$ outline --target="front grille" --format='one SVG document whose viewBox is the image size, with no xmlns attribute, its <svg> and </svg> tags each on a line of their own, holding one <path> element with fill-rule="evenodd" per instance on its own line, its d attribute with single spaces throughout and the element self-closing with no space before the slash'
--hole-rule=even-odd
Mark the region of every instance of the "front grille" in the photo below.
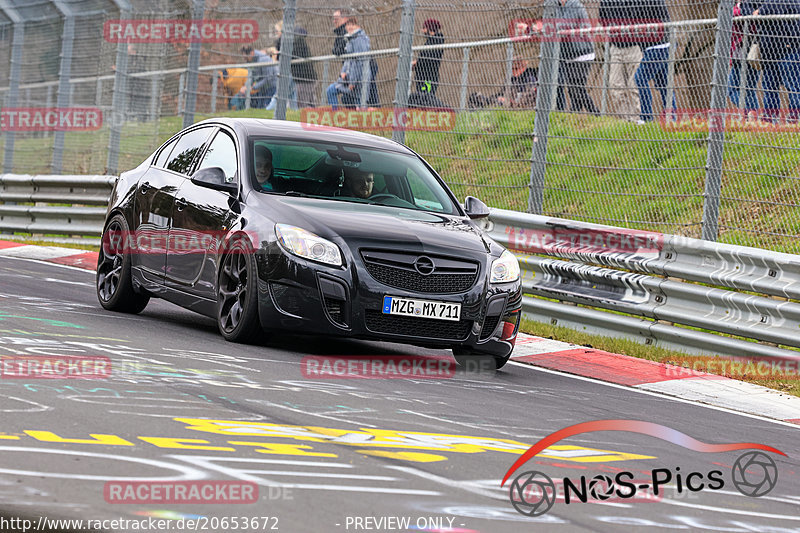
<svg viewBox="0 0 800 533">
<path fill-rule="evenodd" d="M 371 251 L 362 251 L 362 258 L 368 272 L 375 280 L 388 286 L 416 292 L 432 294 L 445 294 L 465 292 L 475 284 L 479 269 L 476 263 L 435 256 L 421 256 L 432 261 L 434 266 L 433 272 L 427 275 L 420 274 L 414 266 L 420 255 L 403 253 Z"/>
<path fill-rule="evenodd" d="M 483 340 L 489 337 L 494 331 L 497 325 L 500 320 L 500 315 L 496 315 L 487 317 L 484 321 L 483 327 L 480 336 L 480 340 Z"/>
<path fill-rule="evenodd" d="M 455 321 L 432 320 L 412 317 L 388 315 L 376 310 L 366 310 L 365 315 L 365 322 L 367 329 L 373 332 L 422 338 L 459 341 L 467 339 L 473 322 L 464 320 Z"/>
</svg>

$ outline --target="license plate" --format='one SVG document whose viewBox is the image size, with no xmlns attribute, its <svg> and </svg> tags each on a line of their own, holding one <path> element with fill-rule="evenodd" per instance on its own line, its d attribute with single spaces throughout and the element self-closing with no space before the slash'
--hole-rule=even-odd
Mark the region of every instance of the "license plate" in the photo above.
<svg viewBox="0 0 800 533">
<path fill-rule="evenodd" d="M 409 316 L 432 319 L 456 321 L 460 320 L 460 316 L 461 304 L 444 302 L 410 299 L 384 296 L 382 314 Z"/>
</svg>

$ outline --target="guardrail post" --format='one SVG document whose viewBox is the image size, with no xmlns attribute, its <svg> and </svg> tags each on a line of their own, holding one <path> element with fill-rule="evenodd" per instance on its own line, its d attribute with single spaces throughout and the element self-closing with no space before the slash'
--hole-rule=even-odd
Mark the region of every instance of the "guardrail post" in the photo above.
<svg viewBox="0 0 800 533">
<path fill-rule="evenodd" d="M 212 83 L 211 90 L 211 113 L 216 113 L 217 98 L 218 74 L 219 70 L 214 70 L 213 73 Z"/>
<path fill-rule="evenodd" d="M 405 110 L 408 106 L 408 97 L 411 84 L 411 72 L 413 36 L 415 17 L 415 0 L 404 0 L 400 27 L 399 52 L 397 71 L 397 79 L 395 89 L 394 105 L 395 109 Z M 405 131 L 403 127 L 393 129 L 392 138 L 395 142 L 405 143 Z"/>
<path fill-rule="evenodd" d="M 119 41 L 117 48 L 111 110 L 111 119 L 109 129 L 108 151 L 106 167 L 108 173 L 117 174 L 118 166 L 121 136 L 128 106 L 128 70 L 128 53 L 127 44 Z M 130 17 L 130 12 L 121 12 L 121 18 L 126 19 Z"/>
<path fill-rule="evenodd" d="M 465 47 L 463 50 L 463 54 L 461 78 L 460 97 L 460 105 L 459 110 L 464 111 L 467 107 L 467 101 L 468 81 L 469 75 L 470 47 Z"/>
<path fill-rule="evenodd" d="M 509 87 L 513 76 L 513 67 L 514 49 L 514 45 L 513 41 L 509 41 L 506 46 L 506 54 L 505 77 L 505 87 Z"/>
<path fill-rule="evenodd" d="M 283 29 L 281 39 L 281 52 L 279 58 L 279 67 L 276 108 L 275 107 L 274 118 L 280 120 L 285 120 L 287 108 L 291 90 L 291 62 L 293 54 L 293 47 L 295 27 L 296 11 L 296 0 L 285 0 L 285 4 L 283 16 Z"/>
<path fill-rule="evenodd" d="M 151 75 L 149 109 L 149 120 L 154 121 L 158 118 L 160 102 L 161 102 L 160 93 L 160 88 L 163 84 L 163 74 L 157 78 Z"/>
<path fill-rule="evenodd" d="M 668 64 L 667 81 L 667 99 L 665 105 L 665 120 L 671 121 L 674 117 L 675 111 L 675 106 L 673 106 L 673 102 L 675 93 L 675 73 L 676 51 L 677 46 L 676 39 L 676 31 L 675 27 L 670 27 L 669 32 Z"/>
<path fill-rule="evenodd" d="M 560 39 L 546 38 L 541 43 L 539 77 L 539 85 L 535 107 L 534 132 L 530 176 L 530 191 L 528 212 L 535 214 L 541 214 L 543 210 L 543 196 L 547 159 L 547 143 L 550 115 L 555 95 L 555 90 L 558 84 L 558 68 L 560 53 Z M 555 20 L 557 0 L 546 0 L 543 20 Z"/>
<path fill-rule="evenodd" d="M 610 56 L 611 44 L 607 39 L 604 44 L 604 46 L 602 76 L 601 101 L 601 107 L 600 111 L 601 115 L 606 115 L 608 110 L 608 97 L 610 78 Z"/>
<path fill-rule="evenodd" d="M 9 89 L 7 103 L 7 107 L 17 107 L 19 98 L 19 87 L 21 75 L 24 41 L 24 21 L 15 21 L 13 27 L 13 31 L 9 78 Z M 3 163 L 3 172 L 8 173 L 13 172 L 13 168 L 15 137 L 15 133 L 10 131 L 5 133 L 5 147 Z"/>
<path fill-rule="evenodd" d="M 722 0 L 719 6 L 712 82 L 711 103 L 708 123 L 709 127 L 708 147 L 702 225 L 702 239 L 713 241 L 717 240 L 719 231 L 719 218 L 722 170 L 724 156 L 726 91 L 728 64 L 727 58 L 731 39 L 734 0 Z"/>
<path fill-rule="evenodd" d="M 195 40 L 190 44 L 187 71 L 187 75 L 185 103 L 183 118 L 183 128 L 190 126 L 194 121 L 194 115 L 196 108 L 197 94 L 199 82 L 199 74 L 200 58 L 202 42 Z M 205 0 L 193 0 L 192 19 L 197 20 L 203 19 L 205 4 Z"/>
<path fill-rule="evenodd" d="M 103 86 L 103 80 L 98 78 L 96 82 L 95 93 L 95 106 L 99 108 L 102 106 Z"/>
</svg>

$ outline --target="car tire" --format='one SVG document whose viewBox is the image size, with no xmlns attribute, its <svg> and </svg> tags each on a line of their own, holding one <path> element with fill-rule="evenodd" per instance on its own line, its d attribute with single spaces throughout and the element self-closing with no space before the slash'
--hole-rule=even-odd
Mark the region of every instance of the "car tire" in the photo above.
<svg viewBox="0 0 800 533">
<path fill-rule="evenodd" d="M 502 357 L 478 352 L 459 347 L 453 348 L 454 357 L 459 366 L 463 367 L 468 371 L 493 371 L 502 368 L 508 362 L 510 355 Z"/>
<path fill-rule="evenodd" d="M 217 323 L 220 332 L 225 339 L 232 342 L 244 343 L 253 341 L 262 331 L 259 322 L 257 285 L 255 261 L 251 250 L 244 240 L 235 239 L 222 261 L 218 277 L 217 292 L 218 307 L 217 312 Z"/>
<path fill-rule="evenodd" d="M 108 222 L 102 236 L 96 272 L 96 288 L 98 299 L 104 309 L 114 311 L 135 314 L 140 312 L 146 307 L 150 298 L 148 294 L 136 292 L 133 287 L 131 275 L 131 260 L 130 251 L 125 249 L 123 240 L 129 233 L 128 225 L 123 215 L 115 214 Z"/>
</svg>

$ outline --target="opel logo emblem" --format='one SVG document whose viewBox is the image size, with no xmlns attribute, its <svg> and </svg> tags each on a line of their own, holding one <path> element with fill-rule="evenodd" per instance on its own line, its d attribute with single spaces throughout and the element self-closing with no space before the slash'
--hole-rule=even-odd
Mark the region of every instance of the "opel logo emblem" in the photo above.
<svg viewBox="0 0 800 533">
<path fill-rule="evenodd" d="M 419 256 L 415 262 L 414 266 L 417 272 L 421 275 L 425 276 L 429 275 L 433 273 L 435 269 L 435 265 L 432 259 L 426 256 Z"/>
</svg>

